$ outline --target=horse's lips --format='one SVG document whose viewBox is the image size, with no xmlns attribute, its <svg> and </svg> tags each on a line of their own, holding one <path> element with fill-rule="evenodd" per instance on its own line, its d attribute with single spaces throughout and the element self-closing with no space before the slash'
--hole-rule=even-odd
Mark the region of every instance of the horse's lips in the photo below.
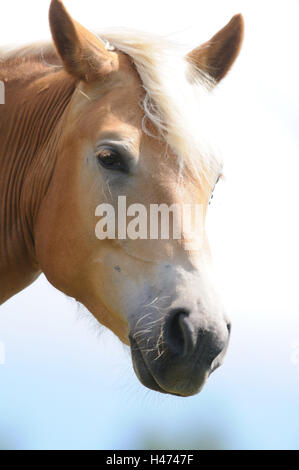
<svg viewBox="0 0 299 470">
<path fill-rule="evenodd" d="M 148 388 L 161 393 L 169 394 L 181 397 L 186 397 L 187 395 L 164 389 L 158 382 L 151 371 L 149 369 L 144 359 L 141 351 L 137 343 L 134 339 L 130 337 L 130 340 L 132 356 L 133 367 L 136 374 L 141 383 Z M 201 390 L 204 385 L 205 381 L 203 382 L 196 392 L 197 394 Z"/>
<path fill-rule="evenodd" d="M 143 385 L 155 391 L 159 391 L 161 393 L 169 393 L 162 388 L 155 379 L 145 362 L 141 352 L 138 346 L 136 341 L 132 338 L 130 338 L 131 348 L 132 354 L 132 358 L 134 370 L 138 378 Z"/>
<path fill-rule="evenodd" d="M 152 372 L 147 364 L 137 343 L 131 336 L 129 336 L 131 348 L 133 367 L 136 374 L 141 383 L 146 387 L 157 392 L 164 393 L 181 397 L 185 397 L 199 393 L 205 385 L 206 380 L 211 373 L 221 365 L 221 361 L 214 361 L 214 367 L 206 371 L 205 375 L 195 389 L 190 393 L 186 393 L 185 390 L 180 393 L 162 387 Z"/>
</svg>

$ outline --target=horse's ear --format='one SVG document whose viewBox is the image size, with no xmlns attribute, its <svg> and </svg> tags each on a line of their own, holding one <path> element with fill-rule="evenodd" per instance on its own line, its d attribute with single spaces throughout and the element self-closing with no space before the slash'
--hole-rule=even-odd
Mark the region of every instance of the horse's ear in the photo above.
<svg viewBox="0 0 299 470">
<path fill-rule="evenodd" d="M 61 0 L 52 0 L 50 5 L 49 18 L 51 32 L 57 50 L 61 58 L 65 68 L 71 75 L 80 80 L 89 81 L 97 77 L 111 73 L 117 67 L 117 56 L 106 49 L 104 43 L 73 19 L 68 13 Z"/>
<path fill-rule="evenodd" d="M 188 54 L 187 59 L 196 65 L 201 70 L 210 75 L 214 79 L 217 84 L 227 73 L 237 57 L 241 47 L 244 31 L 244 21 L 241 14 L 237 14 L 231 19 L 229 23 L 209 40 Z"/>
</svg>

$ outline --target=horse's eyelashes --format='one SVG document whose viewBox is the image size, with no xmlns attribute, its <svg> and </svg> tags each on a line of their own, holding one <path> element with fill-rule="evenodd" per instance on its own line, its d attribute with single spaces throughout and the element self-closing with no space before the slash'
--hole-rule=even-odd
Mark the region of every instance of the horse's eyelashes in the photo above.
<svg viewBox="0 0 299 470">
<path fill-rule="evenodd" d="M 210 205 L 211 203 L 211 202 L 214 196 L 214 193 L 213 195 L 216 186 L 219 181 L 222 177 L 222 174 L 220 174 L 217 179 L 215 183 L 212 191 L 210 196 L 209 203 Z"/>
</svg>

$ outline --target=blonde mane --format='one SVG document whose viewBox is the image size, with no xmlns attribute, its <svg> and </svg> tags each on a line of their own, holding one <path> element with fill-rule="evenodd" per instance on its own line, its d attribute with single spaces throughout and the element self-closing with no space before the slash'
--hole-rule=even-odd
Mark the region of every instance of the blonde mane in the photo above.
<svg viewBox="0 0 299 470">
<path fill-rule="evenodd" d="M 143 131 L 148 134 L 147 120 L 151 121 L 159 131 L 160 135 L 177 156 L 182 167 L 187 165 L 191 170 L 193 175 L 198 178 L 204 176 L 213 184 L 222 167 L 222 163 L 218 153 L 212 145 L 216 136 L 212 135 L 213 128 L 210 91 L 214 81 L 188 61 L 182 47 L 162 37 L 142 32 L 123 29 L 110 29 L 97 32 L 96 36 L 105 43 L 108 49 L 114 48 L 130 56 L 134 63 L 143 85 L 145 91 L 145 95 L 142 105 L 144 110 Z M 58 67 L 57 61 L 52 62 L 55 51 L 53 44 L 48 42 L 32 44 L 18 49 L 0 51 L 0 63 L 4 60 L 12 60 L 27 56 L 37 58 L 49 66 Z"/>
</svg>

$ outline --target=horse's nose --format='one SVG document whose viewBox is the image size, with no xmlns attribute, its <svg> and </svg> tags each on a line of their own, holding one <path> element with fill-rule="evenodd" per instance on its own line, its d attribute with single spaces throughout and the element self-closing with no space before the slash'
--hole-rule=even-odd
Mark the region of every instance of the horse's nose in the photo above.
<svg viewBox="0 0 299 470">
<path fill-rule="evenodd" d="M 190 396 L 200 391 L 211 372 L 221 365 L 228 345 L 230 330 L 230 326 L 222 313 L 218 310 L 212 313 L 207 310 L 200 309 L 195 305 L 195 309 L 173 308 L 165 313 L 162 324 L 147 317 L 145 323 L 140 330 L 135 330 L 129 335 L 130 340 L 134 370 L 142 383 L 153 390 L 183 396 Z"/>
<path fill-rule="evenodd" d="M 212 367 L 213 362 L 226 348 L 228 342 L 230 330 L 230 324 L 223 324 L 222 328 L 215 325 L 209 327 L 202 324 L 198 320 L 197 316 L 192 315 L 192 311 L 182 308 L 171 310 L 168 315 L 165 326 L 165 345 L 168 350 L 173 353 L 178 361 L 185 360 L 192 357 L 197 358 L 201 363 L 206 365 L 206 367 L 210 367 L 214 370 L 215 362 Z"/>
</svg>

